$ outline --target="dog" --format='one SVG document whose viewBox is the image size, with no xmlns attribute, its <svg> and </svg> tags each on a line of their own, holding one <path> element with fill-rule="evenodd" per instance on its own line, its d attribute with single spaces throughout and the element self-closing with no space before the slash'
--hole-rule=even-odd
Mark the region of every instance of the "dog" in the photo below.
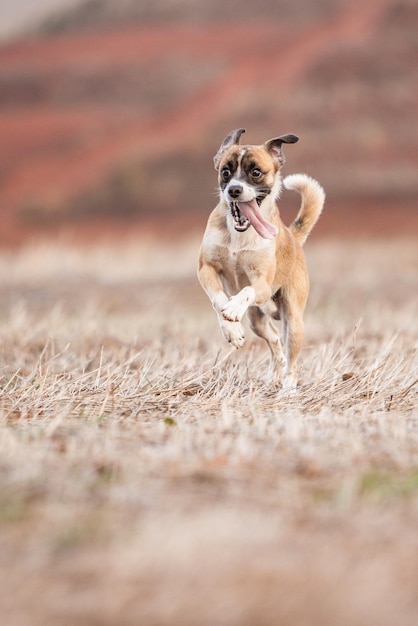
<svg viewBox="0 0 418 626">
<path fill-rule="evenodd" d="M 219 202 L 209 217 L 199 254 L 198 277 L 217 314 L 220 327 L 225 339 L 236 348 L 241 348 L 245 339 L 242 319 L 247 312 L 250 326 L 254 333 L 266 341 L 271 353 L 268 381 L 282 385 L 282 389 L 295 390 L 297 385 L 297 360 L 302 348 L 304 331 L 303 316 L 309 292 L 309 280 L 302 246 L 320 216 L 325 200 L 324 190 L 317 181 L 304 174 L 294 174 L 286 177 L 282 183 L 281 170 L 284 163 L 283 144 L 293 144 L 299 139 L 295 134 L 287 134 L 268 140 L 262 145 L 239 145 L 240 137 L 246 130 L 242 128 L 233 131 L 226 136 L 214 158 L 215 168 L 218 172 Z M 286 189 L 298 191 L 301 196 L 301 205 L 296 218 L 290 226 L 286 228 L 280 217 L 276 202 L 279 197 L 283 183 Z M 284 350 L 274 321 L 282 320 Z"/>
</svg>

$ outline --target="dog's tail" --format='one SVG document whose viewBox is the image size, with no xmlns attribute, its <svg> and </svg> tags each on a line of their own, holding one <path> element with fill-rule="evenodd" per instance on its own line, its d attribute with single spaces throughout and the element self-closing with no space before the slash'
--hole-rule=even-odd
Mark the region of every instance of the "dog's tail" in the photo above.
<svg viewBox="0 0 418 626">
<path fill-rule="evenodd" d="M 301 196 L 301 206 L 296 218 L 290 226 L 290 230 L 301 245 L 305 242 L 308 236 L 318 219 L 323 209 L 325 198 L 325 193 L 319 182 L 304 174 L 294 174 L 286 177 L 283 182 L 286 189 L 299 192 Z"/>
</svg>

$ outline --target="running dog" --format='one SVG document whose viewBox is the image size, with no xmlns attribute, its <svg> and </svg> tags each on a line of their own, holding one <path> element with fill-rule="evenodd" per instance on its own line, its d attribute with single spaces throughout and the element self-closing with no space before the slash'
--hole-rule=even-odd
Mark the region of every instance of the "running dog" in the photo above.
<svg viewBox="0 0 418 626">
<path fill-rule="evenodd" d="M 297 359 L 302 347 L 304 330 L 303 315 L 309 291 L 309 280 L 302 246 L 320 216 L 326 195 L 318 182 L 303 173 L 286 176 L 282 184 L 288 189 L 297 191 L 301 196 L 301 206 L 296 218 L 290 226 L 286 228 L 280 217 L 276 202 L 282 189 L 281 169 L 284 163 L 283 145 L 297 142 L 299 137 L 289 134 L 271 139 L 261 145 L 238 145 L 245 128 L 230 132 L 222 143 L 214 159 L 219 181 L 219 202 L 210 215 L 200 250 L 198 277 L 217 314 L 221 330 L 226 340 L 238 349 L 245 340 L 242 319 L 247 312 L 251 329 L 267 342 L 271 355 L 269 381 L 282 384 L 283 389 L 294 390 L 297 384 Z M 272 320 L 282 320 L 284 352 L 278 330 Z"/>
</svg>

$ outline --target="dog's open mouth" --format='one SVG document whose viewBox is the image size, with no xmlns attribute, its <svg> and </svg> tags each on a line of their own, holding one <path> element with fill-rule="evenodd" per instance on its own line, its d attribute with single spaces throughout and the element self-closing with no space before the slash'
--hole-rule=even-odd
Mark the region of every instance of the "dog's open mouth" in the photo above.
<svg viewBox="0 0 418 626">
<path fill-rule="evenodd" d="M 233 220 L 235 230 L 239 232 L 243 232 L 247 230 L 251 226 L 251 222 L 248 218 L 244 216 L 239 207 L 237 202 L 230 202 L 230 208 Z"/>
<path fill-rule="evenodd" d="M 259 235 L 267 239 L 272 239 L 278 235 L 278 227 L 269 222 L 264 218 L 259 210 L 259 208 L 263 198 L 255 198 L 248 202 L 237 202 L 235 201 L 230 203 L 230 208 L 235 230 L 239 232 L 244 232 L 251 226 L 253 226 Z"/>
</svg>

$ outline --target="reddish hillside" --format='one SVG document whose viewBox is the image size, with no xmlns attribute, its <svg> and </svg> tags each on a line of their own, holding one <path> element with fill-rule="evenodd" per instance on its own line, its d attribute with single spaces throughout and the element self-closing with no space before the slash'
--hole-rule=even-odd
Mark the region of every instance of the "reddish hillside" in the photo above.
<svg viewBox="0 0 418 626">
<path fill-rule="evenodd" d="M 358 208 L 383 206 L 385 222 L 392 228 L 399 221 L 388 212 L 393 206 L 411 209 L 407 220 L 414 219 L 414 202 L 418 189 L 413 121 L 417 104 L 416 71 L 417 51 L 415 21 L 418 13 L 414 3 L 385 0 L 367 0 L 360 4 L 340 3 L 339 12 L 326 16 L 320 11 L 308 21 L 269 21 L 189 24 L 181 23 L 122 26 L 15 42 L 0 48 L 0 206 L 3 222 L 3 240 L 20 231 L 83 220 L 121 217 L 144 221 L 152 216 L 196 212 L 203 216 L 212 205 L 215 179 L 210 160 L 224 134 L 235 126 L 247 126 L 249 141 L 262 141 L 273 135 L 291 131 L 301 135 L 301 143 L 288 149 L 288 172 L 303 169 L 323 181 L 332 207 L 348 207 L 354 216 Z M 336 223 L 337 208 L 334 214 L 323 232 Z"/>
</svg>

